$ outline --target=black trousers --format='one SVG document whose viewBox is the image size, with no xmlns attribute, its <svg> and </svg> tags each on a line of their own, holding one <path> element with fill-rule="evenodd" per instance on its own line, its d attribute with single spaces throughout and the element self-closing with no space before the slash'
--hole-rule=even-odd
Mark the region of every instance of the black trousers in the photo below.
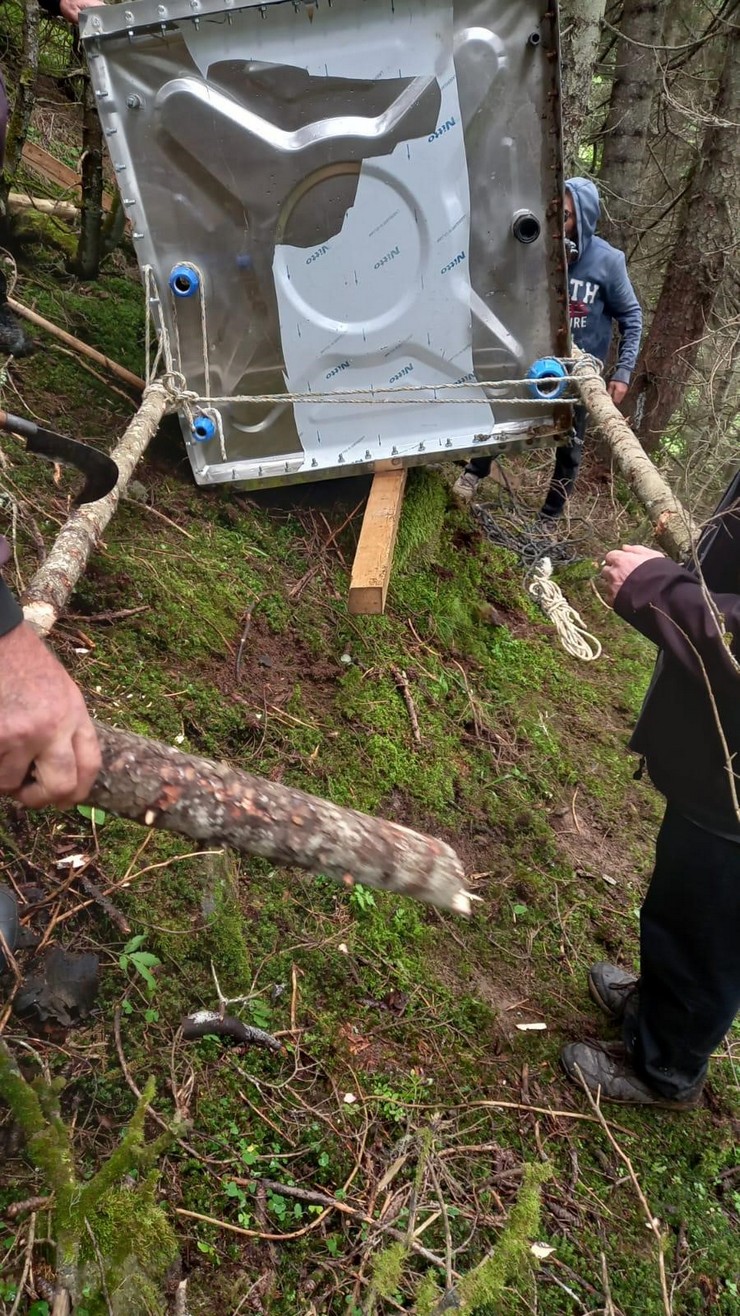
<svg viewBox="0 0 740 1316">
<path fill-rule="evenodd" d="M 658 836 L 654 871 L 641 914 L 641 968 L 639 988 L 627 1005 L 623 1038 L 639 1075 L 666 1098 L 687 1098 L 705 1076 L 709 1056 L 726 1035 L 740 1007 L 740 844 L 705 832 L 669 804 Z"/>
<path fill-rule="evenodd" d="M 588 419 L 588 413 L 585 407 L 576 406 L 574 410 L 574 427 L 569 441 L 556 449 L 555 464 L 552 480 L 542 511 L 542 516 L 554 518 L 560 516 L 575 484 L 582 459 L 584 438 Z M 466 469 L 480 478 L 484 478 L 490 474 L 493 457 L 488 455 L 470 459 Z"/>
</svg>

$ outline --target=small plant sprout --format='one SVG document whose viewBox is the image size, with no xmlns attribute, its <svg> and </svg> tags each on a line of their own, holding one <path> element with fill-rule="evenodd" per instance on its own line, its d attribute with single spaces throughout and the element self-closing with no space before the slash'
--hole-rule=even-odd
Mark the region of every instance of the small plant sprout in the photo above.
<svg viewBox="0 0 740 1316">
<path fill-rule="evenodd" d="M 150 998 L 155 994 L 157 986 L 152 970 L 160 966 L 162 961 L 154 954 L 141 949 L 146 939 L 145 934 L 137 934 L 125 945 L 123 951 L 119 957 L 119 966 L 124 973 L 132 969 L 145 981 L 147 992 Z"/>
</svg>

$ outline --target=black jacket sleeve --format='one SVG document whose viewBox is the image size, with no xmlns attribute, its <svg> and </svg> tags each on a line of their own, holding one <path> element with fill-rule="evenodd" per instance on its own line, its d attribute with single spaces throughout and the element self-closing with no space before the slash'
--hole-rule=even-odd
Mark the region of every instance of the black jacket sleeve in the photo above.
<svg viewBox="0 0 740 1316">
<path fill-rule="evenodd" d="M 613 608 L 619 615 L 659 647 L 669 661 L 676 663 L 690 676 L 703 683 L 708 678 L 713 689 L 737 694 L 740 688 L 740 679 L 735 660 L 740 659 L 740 593 L 710 593 L 712 604 L 722 619 L 724 635 L 695 575 L 689 570 L 668 559 L 656 558 L 644 562 L 631 573 L 617 593 Z"/>
<path fill-rule="evenodd" d="M 0 575 L 0 636 L 4 635 L 17 627 L 23 620 L 22 610 Z M 4 536 L 0 535 L 0 568 L 7 562 L 10 556 L 10 548 Z"/>
<path fill-rule="evenodd" d="M 22 623 L 23 619 L 23 614 L 20 606 L 4 582 L 0 579 L 0 637 L 4 636 Z"/>
<path fill-rule="evenodd" d="M 59 16 L 60 8 L 60 0 L 39 0 L 40 7 L 52 16 Z"/>
</svg>

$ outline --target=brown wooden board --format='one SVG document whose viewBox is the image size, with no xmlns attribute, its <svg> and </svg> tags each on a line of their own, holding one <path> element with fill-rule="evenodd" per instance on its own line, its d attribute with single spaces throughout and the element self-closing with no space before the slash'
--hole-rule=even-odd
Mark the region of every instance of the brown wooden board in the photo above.
<svg viewBox="0 0 740 1316">
<path fill-rule="evenodd" d="M 378 615 L 384 612 L 404 494 L 407 473 L 405 469 L 379 472 L 375 474 L 368 499 L 352 571 L 348 605 L 350 613 L 357 615 Z"/>
<path fill-rule="evenodd" d="M 28 168 L 42 177 L 48 182 L 67 191 L 73 190 L 76 194 L 80 192 L 81 182 L 79 174 L 45 150 L 34 143 L 26 142 L 23 148 L 22 156 L 23 162 Z M 109 194 L 104 193 L 102 203 L 104 211 L 109 211 L 112 204 L 112 199 Z"/>
</svg>

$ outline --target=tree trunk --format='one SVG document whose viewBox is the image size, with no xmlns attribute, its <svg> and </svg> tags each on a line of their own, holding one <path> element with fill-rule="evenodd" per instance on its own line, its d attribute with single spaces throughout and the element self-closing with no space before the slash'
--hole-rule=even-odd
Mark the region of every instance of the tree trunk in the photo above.
<svg viewBox="0 0 740 1316">
<path fill-rule="evenodd" d="M 572 373 L 584 404 L 608 445 L 621 473 L 643 506 L 649 518 L 657 541 L 662 549 L 675 559 L 685 558 L 690 552 L 698 533 L 690 516 L 656 468 L 608 394 L 603 378 L 595 369 L 590 358 L 573 346 L 576 362 Z"/>
<path fill-rule="evenodd" d="M 656 86 L 657 56 L 656 46 L 661 45 L 668 0 L 624 0 L 619 37 L 616 48 L 614 75 L 610 104 L 604 131 L 604 145 L 599 179 L 605 214 L 599 231 L 622 250 L 628 246 L 635 231 L 640 229 L 641 176 L 645 158 L 652 105 Z"/>
<path fill-rule="evenodd" d="M 638 362 L 632 389 L 636 433 L 648 453 L 656 450 L 669 422 L 682 399 L 710 323 L 712 311 L 737 240 L 734 228 L 740 196 L 736 163 L 739 138 L 737 123 L 740 116 L 740 44 L 735 37 L 728 40 L 713 112 L 706 119 L 702 145 L 690 183 L 674 247 L 650 329 Z"/>
<path fill-rule="evenodd" d="M 113 197 L 111 206 L 103 225 L 102 236 L 104 254 L 109 254 L 121 245 L 125 234 L 126 226 L 126 217 L 121 200 L 120 194 L 117 190 Z"/>
<path fill-rule="evenodd" d="M 598 56 L 601 23 L 604 16 L 606 0 L 563 0 L 560 6 L 562 68 L 561 72 L 564 170 L 566 177 L 579 173 L 579 149 L 591 102 L 593 81 Z"/>
<path fill-rule="evenodd" d="M 168 397 L 162 386 L 154 385 L 146 391 L 140 407 L 111 455 L 119 468 L 119 479 L 113 490 L 104 498 L 77 508 L 62 528 L 46 560 L 31 580 L 23 597 L 25 618 L 41 636 L 48 634 L 66 605 L 106 527 L 114 514 L 139 460 L 155 433 L 169 405 Z"/>
<path fill-rule="evenodd" d="M 415 832 L 393 822 L 370 817 L 319 798 L 180 751 L 131 733 L 96 723 L 104 764 L 88 798 L 90 804 L 140 823 L 168 830 L 208 844 L 225 845 L 242 853 L 264 857 L 281 866 L 296 866 L 350 884 L 354 882 L 414 897 L 462 914 L 470 913 L 470 897 L 464 887 L 464 871 L 458 855 L 444 842 Z"/>
<path fill-rule="evenodd" d="M 38 0 L 25 0 L 23 7 L 22 52 L 21 69 L 16 81 L 15 99 L 8 124 L 3 169 L 0 179 L 0 210 L 4 213 L 10 190 L 21 162 L 22 151 L 25 144 L 35 101 L 39 59 L 39 38 L 40 16 Z"/>
<path fill-rule="evenodd" d="M 73 271 L 82 279 L 91 280 L 98 278 L 103 250 L 103 157 L 102 128 L 96 106 L 95 94 L 87 73 L 83 85 L 83 130 L 82 135 L 83 151 L 81 163 L 81 228 Z"/>
</svg>

